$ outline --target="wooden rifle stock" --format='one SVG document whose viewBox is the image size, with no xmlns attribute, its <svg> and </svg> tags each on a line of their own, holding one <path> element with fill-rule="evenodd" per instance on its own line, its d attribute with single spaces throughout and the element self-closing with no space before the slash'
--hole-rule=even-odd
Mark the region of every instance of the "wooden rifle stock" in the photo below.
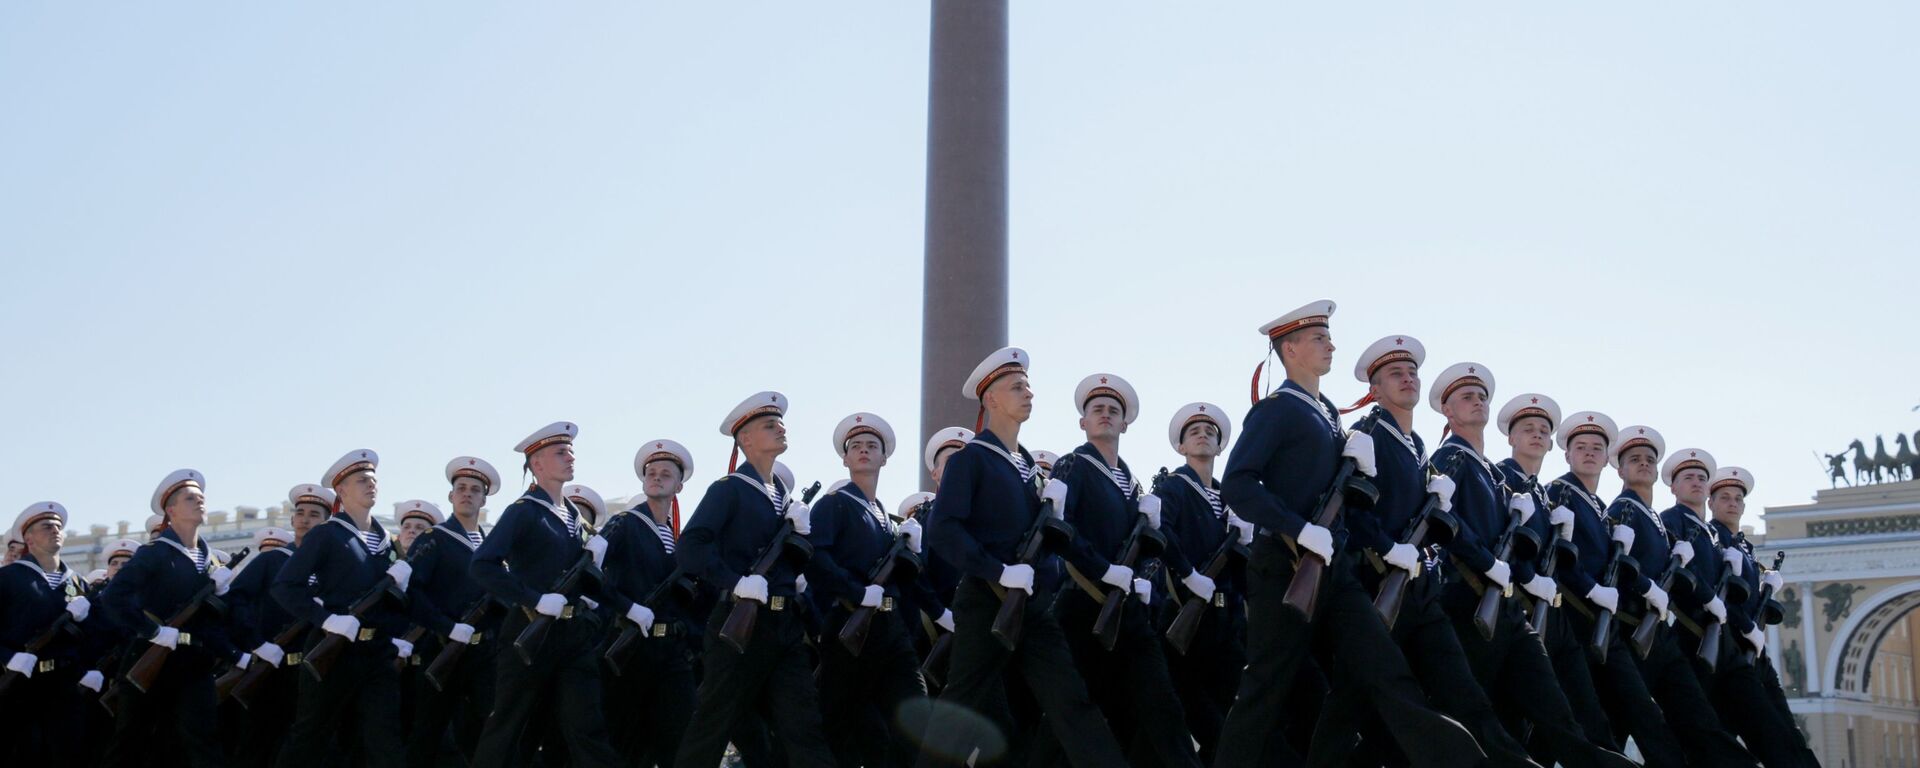
<svg viewBox="0 0 1920 768">
<path fill-rule="evenodd" d="M 944 687 L 946 676 L 950 663 L 949 659 L 952 643 L 952 632 L 940 632 L 934 641 L 921 667 L 922 675 L 930 685 L 937 688 Z"/>
<path fill-rule="evenodd" d="M 733 606 L 719 633 L 721 639 L 737 652 L 744 653 L 755 628 L 758 611 L 757 601 L 735 598 Z M 765 577 L 789 547 L 810 558 L 812 545 L 802 536 L 796 533 L 791 520 L 785 520 L 754 564 L 749 574 Z M 821 485 L 816 480 L 804 493 L 803 501 L 810 504 Z"/>
<path fill-rule="evenodd" d="M 1178 653 L 1185 654 L 1191 645 L 1205 611 L 1210 604 L 1196 596 L 1189 596 L 1182 604 L 1166 634 L 1167 641 Z M 1225 537 L 1200 570 L 1203 575 L 1218 582 L 1234 558 L 1245 560 L 1248 554 L 1246 547 L 1240 544 L 1237 530 L 1228 523 Z M 1222 594 L 1216 590 L 1216 598 Z"/>
<path fill-rule="evenodd" d="M 1041 508 L 1016 550 L 1015 564 L 1032 565 L 1045 555 L 1050 535 L 1070 540 L 1073 534 L 1071 526 L 1056 517 L 1052 500 L 1043 499 Z M 1006 589 L 1001 606 L 990 629 L 990 634 L 1009 650 L 1016 649 L 1023 629 L 1025 608 L 1030 594 L 1024 589 Z"/>
<path fill-rule="evenodd" d="M 1630 637 L 1630 646 L 1641 659 L 1648 659 L 1660 627 L 1664 624 L 1659 617 L 1659 612 L 1649 605 L 1649 611 Z M 1684 568 L 1678 555 L 1673 555 L 1669 561 L 1669 566 L 1659 588 L 1670 596 L 1675 592 L 1675 583 L 1684 579 L 1690 584 L 1694 583 L 1691 572 Z"/>
<path fill-rule="evenodd" d="M 1552 577 L 1557 571 L 1557 564 L 1562 550 L 1572 550 L 1577 560 L 1577 549 L 1570 542 L 1555 535 L 1551 539 L 1542 563 L 1542 571 Z M 1544 633 L 1549 616 L 1549 611 L 1558 604 L 1559 596 L 1557 592 L 1553 601 L 1537 600 L 1533 602 L 1530 615 L 1530 623 L 1538 631 Z"/>
<path fill-rule="evenodd" d="M 306 670 L 318 681 L 323 681 L 326 674 L 338 657 L 354 639 L 324 631 L 322 638 L 305 656 L 302 663 Z M 348 614 L 358 620 L 389 596 L 398 601 L 404 601 L 405 596 L 391 575 L 383 575 L 369 591 L 348 607 Z"/>
<path fill-rule="evenodd" d="M 1128 588 L 1110 587 L 1104 596 L 1101 608 L 1092 626 L 1092 631 L 1105 650 L 1112 650 L 1117 643 L 1124 605 L 1132 590 L 1130 584 Z M 1149 520 L 1143 516 L 1137 516 L 1136 521 L 1124 544 L 1121 558 L 1116 564 L 1130 569 L 1134 568 L 1143 557 L 1150 557 L 1149 550 L 1157 550 L 1164 546 L 1165 536 L 1151 527 Z"/>
<path fill-rule="evenodd" d="M 149 643 L 125 676 L 125 681 L 140 693 L 146 693 L 151 688 L 160 670 L 173 649 L 155 644 Z M 192 599 L 169 619 L 165 626 L 178 630 L 188 625 L 204 606 L 213 605 L 217 611 L 223 607 L 215 594 L 215 585 L 210 581 L 194 595 Z"/>
<path fill-rule="evenodd" d="M 1768 603 L 1772 598 L 1772 587 L 1764 583 L 1764 577 L 1758 603 L 1761 607 L 1762 615 L 1756 619 L 1756 626 L 1760 627 L 1764 634 L 1765 618 Z M 1740 648 L 1741 659 L 1748 664 L 1754 663 L 1758 657 L 1758 649 L 1746 648 Z M 1776 571 L 1782 566 L 1786 555 L 1785 551 L 1777 551 L 1771 570 Z"/>
<path fill-rule="evenodd" d="M 1612 636 L 1613 626 L 1616 617 L 1614 611 L 1596 606 L 1597 610 L 1594 622 L 1593 634 L 1590 640 L 1591 649 L 1596 655 L 1598 662 L 1604 663 Z M 1610 544 L 1610 558 L 1599 585 L 1615 589 L 1623 559 L 1627 558 L 1626 550 L 1617 539 Z"/>
<path fill-rule="evenodd" d="M 1450 512 L 1441 509 L 1441 500 L 1437 495 L 1429 494 L 1414 522 L 1413 527 L 1402 542 L 1420 550 L 1432 544 L 1443 543 L 1458 531 L 1459 522 Z M 1389 567 L 1383 578 L 1374 604 L 1387 628 L 1391 630 L 1404 604 L 1407 588 L 1415 575 L 1397 567 Z"/>
<path fill-rule="evenodd" d="M 62 611 L 51 625 L 33 638 L 21 648 L 22 652 L 33 654 L 37 656 L 63 634 L 78 634 L 78 628 L 69 612 Z M 0 700 L 4 700 L 5 696 L 23 675 L 12 670 L 6 670 L 4 674 L 0 674 Z"/>
<path fill-rule="evenodd" d="M 882 558 L 869 573 L 868 584 L 888 586 L 895 578 L 896 571 L 905 571 L 904 575 L 907 580 L 913 579 L 920 569 L 918 557 L 912 553 L 904 536 L 899 536 Z M 854 608 L 838 635 L 839 642 L 855 657 L 861 656 L 877 608 L 862 605 Z"/>
<path fill-rule="evenodd" d="M 251 664 L 245 669 L 240 671 L 240 675 L 227 691 L 226 696 L 231 697 L 245 708 L 250 708 L 251 703 L 260 686 L 276 667 L 262 662 L 257 664 Z M 272 642 L 284 650 L 299 648 L 302 640 L 312 626 L 302 619 L 294 622 L 274 637 Z"/>
<path fill-rule="evenodd" d="M 450 638 L 441 648 L 423 674 L 436 690 L 444 690 L 447 676 L 467 649 L 470 643 L 453 642 Z M 463 614 L 458 622 L 476 627 L 483 623 L 495 604 L 491 597 L 483 596 Z"/>
<path fill-rule="evenodd" d="M 1502 600 L 1513 593 L 1511 582 L 1505 588 L 1499 588 L 1489 579 L 1481 595 L 1471 622 L 1484 639 L 1491 640 L 1494 636 Z M 1502 534 L 1496 549 L 1496 560 L 1510 562 L 1513 557 L 1515 538 L 1524 528 L 1519 513 L 1514 512 L 1507 528 Z"/>
<path fill-rule="evenodd" d="M 1329 562 L 1304 547 L 1297 547 L 1296 570 L 1282 601 L 1286 606 L 1300 613 L 1305 620 L 1311 621 L 1316 609 L 1321 583 Z M 1316 525 L 1330 530 L 1337 525 L 1345 506 L 1348 492 L 1358 493 L 1376 500 L 1379 493 L 1358 471 L 1354 459 L 1344 458 L 1336 472 L 1334 481 L 1323 497 L 1318 512 L 1312 522 Z"/>
<path fill-rule="evenodd" d="M 587 586 L 586 581 L 599 581 L 600 573 L 591 552 L 583 551 L 576 563 L 560 576 L 553 586 L 551 593 L 559 594 L 568 599 L 569 603 Z M 530 666 L 558 618 L 544 614 L 533 613 L 528 624 L 513 641 L 513 648 L 523 663 Z"/>
<path fill-rule="evenodd" d="M 622 675 L 633 653 L 644 633 L 638 625 L 627 622 L 602 656 L 615 675 Z M 669 590 L 679 587 L 691 595 L 693 589 L 680 568 L 676 567 L 664 580 L 654 586 L 641 603 L 656 612 L 656 626 L 661 621 L 659 608 L 665 601 Z"/>
</svg>

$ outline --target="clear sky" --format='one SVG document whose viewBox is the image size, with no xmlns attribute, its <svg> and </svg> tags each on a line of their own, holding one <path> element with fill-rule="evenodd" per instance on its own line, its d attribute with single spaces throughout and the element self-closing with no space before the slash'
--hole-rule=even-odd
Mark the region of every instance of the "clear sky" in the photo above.
<svg viewBox="0 0 1920 768">
<path fill-rule="evenodd" d="M 0 514 L 59 499 L 81 524 L 143 519 L 153 485 L 179 466 L 205 471 L 214 508 L 273 505 L 351 448 L 382 453 L 382 506 L 413 497 L 444 501 L 443 463 L 472 452 L 517 476 L 514 442 L 554 419 L 581 424 L 579 479 L 611 497 L 638 491 L 630 460 L 643 440 L 671 436 L 697 454 L 689 505 L 723 469 L 729 443 L 716 426 L 735 401 L 764 388 L 790 395 L 791 464 L 804 482 L 842 476 L 828 433 L 850 411 L 880 412 L 905 438 L 879 494 L 891 506 L 916 483 L 928 17 L 925 2 L 772 3 L 59 3 L 0 4 L 0 246 L 7 296 L 0 304 Z M 1262 322 L 1314 298 L 1338 300 L 1333 398 L 1357 398 L 1352 357 L 1379 335 L 1412 334 L 1427 343 L 1430 373 L 1469 358 L 1496 372 L 1496 402 L 1526 390 L 1664 431 L 1671 447 L 1701 447 L 1757 473 L 1757 506 L 1801 503 L 1826 483 L 1816 452 L 1920 429 L 1914 257 L 1920 238 L 1920 101 L 1914 98 L 1920 6 L 1910 2 L 1469 3 L 1075 2 L 1015 2 L 1012 23 L 1012 342 L 1031 350 L 1039 402 L 1026 444 L 1064 452 L 1079 443 L 1071 387 L 1096 370 L 1129 377 L 1145 402 L 1122 453 L 1140 473 L 1174 462 L 1164 428 L 1175 407 L 1204 398 L 1243 414 Z M 1417 427 L 1432 440 L 1442 421 L 1423 407 Z"/>
</svg>

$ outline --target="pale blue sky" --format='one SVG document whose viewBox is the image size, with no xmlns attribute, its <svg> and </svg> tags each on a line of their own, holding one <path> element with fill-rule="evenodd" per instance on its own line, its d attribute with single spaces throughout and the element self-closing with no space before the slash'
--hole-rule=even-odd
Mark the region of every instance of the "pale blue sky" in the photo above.
<svg viewBox="0 0 1920 768">
<path fill-rule="evenodd" d="M 908 441 L 881 482 L 889 506 L 915 483 L 927 41 L 925 2 L 830 3 L 5 3 L 0 10 L 0 237 L 9 297 L 0 306 L 3 514 L 44 498 L 63 501 L 81 524 L 142 519 L 153 485 L 172 468 L 202 469 L 215 507 L 268 506 L 355 447 L 384 455 L 382 502 L 444 497 L 443 462 L 473 452 L 517 476 L 513 443 L 556 418 L 581 424 L 579 479 L 611 497 L 638 490 L 629 462 L 643 439 L 672 436 L 697 453 L 693 497 L 723 470 L 728 443 L 715 426 L 736 400 L 764 388 L 791 396 L 792 464 L 804 482 L 840 476 L 828 431 L 854 409 L 882 413 Z M 1261 322 L 1318 297 L 1339 301 L 1334 399 L 1357 397 L 1352 357 L 1381 334 L 1412 333 L 1429 346 L 1429 373 L 1470 358 L 1497 373 L 1497 402 L 1527 389 L 1664 431 L 1673 447 L 1701 447 L 1757 473 L 1756 505 L 1800 503 L 1826 481 L 1811 451 L 1920 428 L 1913 252 L 1920 241 L 1920 108 L 1913 91 L 1920 6 L 1903 2 L 1686 4 L 1095 2 L 1014 2 L 1012 42 L 1012 340 L 1033 352 L 1040 405 L 1025 442 L 1061 452 L 1079 443 L 1069 392 L 1082 375 L 1105 370 L 1130 378 L 1145 406 L 1122 452 L 1141 473 L 1173 462 L 1164 423 L 1178 405 L 1204 398 L 1244 413 L 1248 372 L 1262 356 Z M 1437 438 L 1440 417 L 1422 409 L 1420 431 Z"/>
</svg>

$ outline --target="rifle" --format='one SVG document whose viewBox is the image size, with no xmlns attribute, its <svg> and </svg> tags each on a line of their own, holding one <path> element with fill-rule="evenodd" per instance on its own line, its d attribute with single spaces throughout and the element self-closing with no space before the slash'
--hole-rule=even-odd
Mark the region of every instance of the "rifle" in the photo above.
<svg viewBox="0 0 1920 768">
<path fill-rule="evenodd" d="M 243 708 L 249 708 L 252 700 L 258 688 L 275 668 L 262 662 L 257 664 L 250 664 L 245 670 L 239 670 L 238 678 L 229 684 L 223 697 L 230 697 L 239 702 Z M 305 620 L 297 620 L 274 637 L 272 642 L 283 649 L 298 648 L 302 639 L 312 626 Z M 234 671 L 230 671 L 215 683 L 217 687 L 230 676 L 234 675 Z"/>
<path fill-rule="evenodd" d="M 1167 641 L 1180 654 L 1185 655 L 1200 625 L 1200 621 L 1206 608 L 1210 605 L 1225 606 L 1225 594 L 1217 588 L 1212 603 L 1190 595 L 1181 605 L 1166 634 Z M 1249 555 L 1248 549 L 1240 543 L 1238 532 L 1228 523 L 1225 537 L 1200 570 L 1203 575 L 1218 581 L 1235 559 L 1245 561 Z"/>
<path fill-rule="evenodd" d="M 1568 552 L 1577 562 L 1578 550 L 1576 545 L 1556 535 L 1551 538 L 1551 542 L 1542 562 L 1542 571 L 1552 577 L 1557 571 L 1557 563 L 1563 551 Z M 1530 622 L 1536 630 L 1544 633 L 1550 609 L 1558 606 L 1561 597 L 1557 591 L 1552 601 L 1542 600 L 1534 601 L 1531 609 Z"/>
<path fill-rule="evenodd" d="M 63 610 L 49 627 L 34 637 L 22 647 L 21 651 L 37 656 L 63 634 L 79 635 L 79 628 L 73 620 L 72 615 Z M 7 693 L 23 675 L 12 670 L 6 670 L 4 674 L 0 674 L 0 700 L 4 700 Z"/>
<path fill-rule="evenodd" d="M 323 632 L 323 637 L 304 657 L 302 664 L 316 681 L 322 681 L 341 652 L 355 639 L 329 632 Z M 404 601 L 405 595 L 391 575 L 384 575 L 365 594 L 349 606 L 347 615 L 359 619 L 389 596 L 396 601 Z"/>
<path fill-rule="evenodd" d="M 1642 659 L 1648 658 L 1659 629 L 1664 623 L 1658 619 L 1658 611 L 1650 611 L 1630 637 L 1630 645 L 1636 654 Z M 1681 565 L 1679 555 L 1673 555 L 1669 561 L 1669 566 L 1660 584 L 1660 589 L 1668 594 L 1671 601 L 1676 582 L 1684 581 L 1686 585 L 1682 591 L 1691 591 L 1696 583 L 1696 577 Z M 1710 670 L 1713 662 L 1708 662 Z"/>
<path fill-rule="evenodd" d="M 149 643 L 123 679 L 139 693 L 146 693 L 154 683 L 160 670 L 173 649 L 160 645 Z M 215 596 L 215 585 L 210 581 L 196 592 L 189 602 L 178 611 L 166 622 L 165 626 L 179 630 L 191 622 L 203 607 L 211 605 L 215 611 L 225 611 L 224 603 Z"/>
<path fill-rule="evenodd" d="M 1759 602 L 1762 606 L 1762 614 L 1759 623 L 1763 628 L 1766 624 L 1778 624 L 1783 617 L 1784 610 L 1773 599 L 1771 586 L 1763 584 L 1761 589 Z M 1740 649 L 1742 661 L 1751 664 L 1757 660 L 1758 654 L 1757 649 Z M 1785 551 L 1777 551 L 1771 571 L 1777 571 L 1782 566 L 1786 555 Z"/>
<path fill-rule="evenodd" d="M 615 675 L 622 675 L 632 653 L 643 633 L 638 625 L 628 622 L 607 649 L 603 657 Z M 676 588 L 685 593 L 685 600 L 693 600 L 694 585 L 677 566 L 666 578 L 654 586 L 641 603 L 651 609 L 664 603 L 670 590 Z M 655 630 L 656 636 L 665 637 L 665 625 L 656 614 Z"/>
<path fill-rule="evenodd" d="M 441 648 L 423 674 L 436 690 L 444 690 L 446 678 L 470 644 L 449 641 Z M 457 621 L 477 628 L 485 620 L 495 604 L 491 597 L 483 596 L 460 617 Z"/>
<path fill-rule="evenodd" d="M 1612 638 L 1613 625 L 1616 618 L 1614 611 L 1600 608 L 1595 615 L 1593 635 L 1590 642 L 1598 662 L 1604 663 L 1609 645 Z M 1624 568 L 1633 573 L 1638 573 L 1637 563 L 1628 558 L 1627 550 L 1617 539 L 1610 544 L 1610 558 L 1599 585 L 1613 588 L 1620 581 L 1620 570 Z"/>
<path fill-rule="evenodd" d="M 1072 527 L 1054 514 L 1053 501 L 1043 498 L 1041 508 L 1014 552 L 1016 564 L 1034 565 L 1049 551 L 1067 546 L 1074 536 Z M 1027 591 L 1019 589 L 1004 590 L 1001 606 L 989 631 L 1008 651 L 1016 648 L 1023 630 L 1024 612 L 1029 596 Z"/>
<path fill-rule="evenodd" d="M 1452 513 L 1441 508 L 1442 499 L 1436 494 L 1427 494 L 1427 499 L 1413 521 L 1411 529 L 1401 541 L 1419 550 L 1433 544 L 1444 544 L 1457 534 L 1461 522 Z M 1391 630 L 1405 601 L 1406 589 L 1414 575 L 1396 567 L 1390 567 L 1384 577 L 1374 603 L 1387 628 Z"/>
<path fill-rule="evenodd" d="M 1343 456 L 1332 482 L 1317 505 L 1320 510 L 1313 520 L 1314 524 L 1330 530 L 1338 523 L 1349 493 L 1361 495 L 1370 504 L 1378 500 L 1378 491 L 1357 469 L 1357 463 L 1352 458 Z M 1317 554 L 1299 547 L 1296 569 L 1283 599 L 1286 606 L 1298 612 L 1306 621 L 1311 621 L 1316 608 L 1321 583 L 1328 561 Z M 1369 431 L 1380 410 L 1376 410 L 1356 423 L 1353 432 Z"/>
<path fill-rule="evenodd" d="M 1512 595 L 1513 591 L 1511 583 L 1503 589 L 1494 589 L 1491 580 L 1483 591 L 1471 621 L 1484 640 L 1491 640 L 1495 632 L 1498 613 L 1502 600 Z M 1529 544 L 1529 551 L 1522 553 L 1529 557 L 1539 549 L 1538 532 L 1524 526 L 1519 514 L 1515 512 L 1511 517 L 1509 525 L 1500 538 L 1495 555 L 1496 559 L 1509 562 L 1514 558 L 1516 538 Z"/>
<path fill-rule="evenodd" d="M 1167 542 L 1165 535 L 1150 525 L 1150 521 L 1144 515 L 1136 515 L 1136 522 L 1122 546 L 1122 557 L 1116 564 L 1131 569 L 1143 559 L 1152 557 L 1165 549 Z M 1123 609 L 1131 590 L 1130 588 L 1110 587 L 1106 592 L 1101 608 L 1092 626 L 1092 631 L 1105 650 L 1112 650 L 1117 643 Z"/>
<path fill-rule="evenodd" d="M 923 566 L 921 558 L 911 551 L 905 536 L 898 536 L 889 549 L 870 571 L 867 583 L 884 586 L 895 580 L 909 582 L 918 575 Z M 839 642 L 856 658 L 861 655 L 876 609 L 862 605 L 854 608 L 838 635 Z"/>
<path fill-rule="evenodd" d="M 603 577 L 591 551 L 582 551 L 578 560 L 556 580 L 549 593 L 559 594 L 571 601 L 590 581 L 598 583 Z M 558 619 L 554 616 L 528 611 L 530 618 L 528 625 L 520 632 L 513 643 L 513 648 L 523 663 L 530 666 L 554 624 Z"/>
<path fill-rule="evenodd" d="M 938 688 L 944 687 L 951 649 L 953 632 L 939 632 L 921 666 L 921 673 L 930 686 Z"/>
<path fill-rule="evenodd" d="M 811 558 L 813 546 L 805 537 L 796 533 L 791 520 L 785 520 L 772 539 L 762 551 L 749 573 L 764 577 L 788 550 L 792 550 L 796 563 L 803 563 Z M 736 599 L 719 633 L 721 639 L 737 652 L 744 653 L 755 627 L 758 610 L 753 600 Z M 803 502 L 810 504 L 822 485 L 816 480 L 803 494 Z"/>
</svg>

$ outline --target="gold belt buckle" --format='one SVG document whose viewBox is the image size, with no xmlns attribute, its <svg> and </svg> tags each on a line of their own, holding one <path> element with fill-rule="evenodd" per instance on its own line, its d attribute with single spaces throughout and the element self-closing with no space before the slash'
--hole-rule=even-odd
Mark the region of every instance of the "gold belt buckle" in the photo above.
<svg viewBox="0 0 1920 768">
<path fill-rule="evenodd" d="M 564 620 L 573 618 L 575 614 L 573 605 L 569 604 L 564 607 L 559 618 Z"/>
<path fill-rule="evenodd" d="M 668 628 L 666 624 L 657 622 L 652 627 L 651 632 L 651 636 L 655 638 L 662 638 L 666 637 Z"/>
<path fill-rule="evenodd" d="M 1223 592 L 1216 590 L 1212 598 L 1212 605 L 1215 607 L 1226 607 L 1226 599 Z"/>
<path fill-rule="evenodd" d="M 35 667 L 36 673 L 45 673 L 54 671 L 57 666 L 57 660 L 50 659 L 39 661 Z"/>
<path fill-rule="evenodd" d="M 294 652 L 286 654 L 284 661 L 284 666 L 295 666 L 301 664 L 304 658 L 304 653 L 300 652 Z"/>
<path fill-rule="evenodd" d="M 481 632 L 475 631 L 470 639 L 470 644 L 478 644 L 484 641 L 484 634 Z"/>
<path fill-rule="evenodd" d="M 376 630 L 373 628 L 363 627 L 358 630 L 357 637 L 357 641 L 369 641 L 375 636 Z"/>
<path fill-rule="evenodd" d="M 891 596 L 884 596 L 878 609 L 882 612 L 890 612 L 895 609 L 894 600 Z"/>
<path fill-rule="evenodd" d="M 420 666 L 421 662 L 421 657 L 417 654 L 416 654 L 409 657 L 407 662 L 409 666 Z"/>
<path fill-rule="evenodd" d="M 771 611 L 778 612 L 784 611 L 786 606 L 786 597 L 779 595 L 774 595 L 770 597 L 769 607 Z"/>
<path fill-rule="evenodd" d="M 177 637 L 177 645 L 192 645 L 193 643 L 192 634 L 185 632 L 180 632 Z"/>
</svg>

